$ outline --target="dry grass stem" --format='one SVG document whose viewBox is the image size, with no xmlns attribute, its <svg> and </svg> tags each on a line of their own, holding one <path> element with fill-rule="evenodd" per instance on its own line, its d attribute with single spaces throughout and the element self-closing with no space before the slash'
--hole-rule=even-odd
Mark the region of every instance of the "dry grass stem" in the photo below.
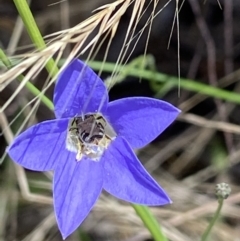
<svg viewBox="0 0 240 241">
<path fill-rule="evenodd" d="M 193 114 L 181 114 L 178 118 L 179 120 L 195 125 L 206 128 L 208 128 L 231 133 L 240 134 L 240 126 L 233 124 L 225 122 L 219 121 L 210 120 Z"/>
</svg>

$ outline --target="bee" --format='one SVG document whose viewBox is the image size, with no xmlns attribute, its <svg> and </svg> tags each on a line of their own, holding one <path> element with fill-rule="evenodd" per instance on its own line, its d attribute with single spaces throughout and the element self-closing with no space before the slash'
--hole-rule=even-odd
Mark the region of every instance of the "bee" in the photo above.
<svg viewBox="0 0 240 241">
<path fill-rule="evenodd" d="M 76 152 L 76 160 L 79 161 L 82 159 L 83 155 L 85 155 L 94 160 L 99 160 L 102 155 L 104 151 L 108 147 L 110 143 L 116 136 L 116 134 L 114 130 L 101 114 L 97 113 L 98 114 L 88 114 L 82 117 L 78 116 L 73 118 L 69 121 L 67 134 L 66 147 L 69 151 Z"/>
</svg>

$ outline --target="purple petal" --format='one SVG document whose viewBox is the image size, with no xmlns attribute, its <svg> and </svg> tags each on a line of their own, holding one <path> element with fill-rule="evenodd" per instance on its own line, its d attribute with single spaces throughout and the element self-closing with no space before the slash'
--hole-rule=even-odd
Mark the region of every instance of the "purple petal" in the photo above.
<svg viewBox="0 0 240 241">
<path fill-rule="evenodd" d="M 71 117 L 82 114 L 87 113 L 93 113 L 99 111 L 103 112 L 106 108 L 108 101 L 108 93 L 106 88 L 104 84 L 100 78 L 85 64 L 76 58 L 73 62 L 71 62 L 61 74 L 57 81 L 55 88 L 54 94 L 54 98 L 55 114 L 57 118 L 67 117 Z"/>
<path fill-rule="evenodd" d="M 66 133 L 67 129 L 68 121 L 67 119 L 62 119 L 60 120 L 52 120 L 43 122 L 33 126 L 28 129 L 15 138 L 13 142 L 7 150 L 8 153 L 12 159 L 20 165 L 28 169 L 38 171 L 45 171 L 54 169 L 55 163 L 61 155 L 61 153 L 65 148 Z"/>
<path fill-rule="evenodd" d="M 89 159 L 85 158 L 78 162 L 75 159 L 76 153 L 65 152 L 54 174 L 54 206 L 57 220 L 59 228 L 64 239 L 77 229 L 77 228 L 83 221 L 89 213 L 99 196 L 102 190 L 103 180 L 101 163 L 92 161 Z"/>
<path fill-rule="evenodd" d="M 108 192 L 114 196 L 120 199 L 130 202 L 145 205 L 163 205 L 171 203 L 171 201 L 168 196 L 165 192 L 153 179 L 147 172 L 129 146 L 126 140 L 122 138 L 118 137 L 111 145 L 105 153 L 104 157 L 104 165 L 105 171 L 103 188 Z"/>
<path fill-rule="evenodd" d="M 132 148 L 140 148 L 146 145 L 156 138 L 160 134 L 174 121 L 180 112 L 177 108 L 166 102 L 158 100 L 152 98 L 138 97 L 132 98 L 126 98 L 115 101 L 109 103 L 107 111 L 108 118 L 113 127 L 118 134 L 126 139 Z"/>
</svg>

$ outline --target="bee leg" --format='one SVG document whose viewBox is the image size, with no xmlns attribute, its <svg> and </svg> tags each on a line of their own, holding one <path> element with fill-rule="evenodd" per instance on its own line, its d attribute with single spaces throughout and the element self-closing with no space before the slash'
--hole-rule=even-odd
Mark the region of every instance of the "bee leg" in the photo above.
<svg viewBox="0 0 240 241">
<path fill-rule="evenodd" d="M 77 147 L 78 145 L 77 151 L 76 160 L 79 161 L 81 160 L 83 155 L 82 154 L 82 147 L 80 142 L 78 142 Z"/>
</svg>

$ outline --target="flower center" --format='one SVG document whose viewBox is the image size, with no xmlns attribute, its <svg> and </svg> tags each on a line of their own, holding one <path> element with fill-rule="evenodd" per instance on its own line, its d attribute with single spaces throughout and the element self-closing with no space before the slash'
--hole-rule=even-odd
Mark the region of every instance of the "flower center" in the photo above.
<svg viewBox="0 0 240 241">
<path fill-rule="evenodd" d="M 77 161 L 80 161 L 84 154 L 85 155 L 95 161 L 98 161 L 101 157 L 104 151 L 108 147 L 111 142 L 116 136 L 116 134 L 114 130 L 111 126 L 101 114 L 97 113 L 98 114 L 87 114 L 83 116 L 78 116 L 70 119 L 68 126 L 68 131 L 66 143 L 66 148 L 70 151 L 77 153 L 76 157 Z"/>
</svg>

